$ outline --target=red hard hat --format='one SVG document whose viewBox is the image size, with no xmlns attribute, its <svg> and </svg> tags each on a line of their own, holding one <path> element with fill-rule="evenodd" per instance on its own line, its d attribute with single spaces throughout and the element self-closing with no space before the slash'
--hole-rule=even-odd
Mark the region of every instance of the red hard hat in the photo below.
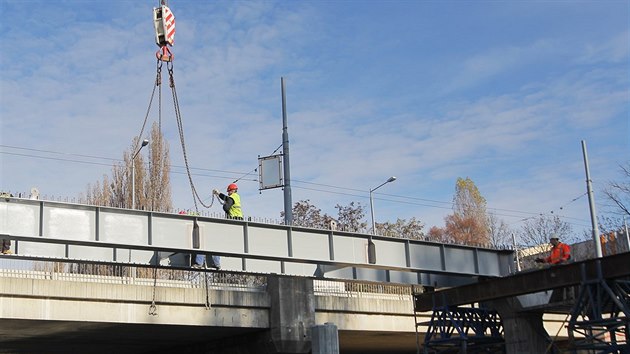
<svg viewBox="0 0 630 354">
<path fill-rule="evenodd" d="M 232 183 L 228 185 L 227 190 L 228 192 L 232 190 L 237 190 L 238 188 L 238 186 L 234 183 Z"/>
</svg>

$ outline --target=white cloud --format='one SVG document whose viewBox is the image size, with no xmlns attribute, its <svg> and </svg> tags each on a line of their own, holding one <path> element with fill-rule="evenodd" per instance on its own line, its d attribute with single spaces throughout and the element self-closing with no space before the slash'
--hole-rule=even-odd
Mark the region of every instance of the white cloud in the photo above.
<svg viewBox="0 0 630 354">
<path fill-rule="evenodd" d="M 422 54 L 431 65 L 404 66 L 405 60 L 390 61 L 387 55 L 366 58 L 353 56 L 357 53 L 378 53 L 381 46 L 364 35 L 349 49 L 329 34 L 349 36 L 317 4 L 252 2 L 182 2 L 175 10 L 179 26 L 176 37 L 174 73 L 191 167 L 214 170 L 196 170 L 195 183 L 204 196 L 257 167 L 256 156 L 270 154 L 281 142 L 280 75 L 286 78 L 294 201 L 308 199 L 331 215 L 335 205 L 358 201 L 368 207 L 367 192 L 393 174 L 399 179 L 383 188 L 376 207 L 378 220 L 417 217 L 430 225 L 441 225 L 449 204 L 401 200 L 390 195 L 450 202 L 456 177 L 472 176 L 491 207 L 534 212 L 550 210 L 575 197 L 584 187 L 579 140 L 594 140 L 592 158 L 603 178 L 614 175 L 614 165 L 628 149 L 628 99 L 627 36 L 611 29 L 598 47 L 558 45 L 563 38 L 548 39 L 534 34 L 522 45 L 479 41 L 479 50 L 471 56 L 455 50 L 448 62 L 467 57 L 455 69 L 445 67 L 438 73 L 425 71 L 440 66 L 441 55 Z M 62 29 L 68 38 L 31 30 L 20 10 L 6 39 L 0 70 L 2 145 L 120 158 L 143 122 L 156 72 L 149 6 L 124 4 L 132 7 L 122 18 L 95 18 L 90 8 L 64 8 L 69 19 Z M 35 184 L 45 194 L 77 194 L 110 170 L 105 166 L 56 161 L 2 154 L 1 189 L 26 191 Z M 277 218 L 283 205 L 281 189 L 258 193 L 255 173 L 241 180 L 246 214 Z M 165 64 L 162 92 L 162 122 L 175 166 L 183 165 Z M 192 201 L 186 176 L 179 173 L 172 176 L 175 206 L 190 209 Z M 556 63 L 559 58 L 579 58 L 547 69 L 539 63 Z M 46 11 L 30 14 L 36 22 L 45 22 Z M 157 121 L 157 106 L 153 105 L 149 121 Z M 428 76 L 443 80 L 421 84 Z M 582 218 L 583 208 L 570 214 Z M 579 44 L 579 32 L 569 42 Z M 373 73 L 388 73 L 388 78 L 377 77 Z M 23 152 L 0 147 L 0 152 Z M 390 78 L 402 78 L 394 86 Z M 362 8 L 355 20 L 360 22 Z"/>
</svg>

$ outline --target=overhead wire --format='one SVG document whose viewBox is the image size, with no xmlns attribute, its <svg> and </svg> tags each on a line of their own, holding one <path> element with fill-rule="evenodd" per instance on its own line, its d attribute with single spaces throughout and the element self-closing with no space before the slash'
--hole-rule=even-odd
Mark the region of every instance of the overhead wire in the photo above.
<svg viewBox="0 0 630 354">
<path fill-rule="evenodd" d="M 440 201 L 417 197 L 396 195 L 381 193 L 375 193 L 406 200 L 399 200 L 388 198 L 377 198 L 377 199 L 396 203 L 440 209 L 451 209 L 453 202 Z M 324 187 L 337 190 L 353 191 L 357 193 L 351 193 L 299 186 L 294 184 L 293 188 L 353 197 L 363 198 L 367 198 L 364 194 L 360 194 L 368 191 L 347 187 L 295 180 L 291 182 Z M 513 218 L 522 218 L 507 224 L 512 225 L 547 214 L 547 213 L 523 211 L 490 207 L 487 209 L 508 212 L 506 213 L 497 213 L 498 216 Z M 123 161 L 120 159 L 110 158 L 91 155 L 58 152 L 49 150 L 36 149 L 0 144 L 1 147 L 48 153 L 115 161 Z M 19 156 L 70 162 L 107 166 L 111 166 L 110 164 L 86 161 L 41 156 L 0 151 L 0 154 L 5 154 Z M 231 180 L 235 177 L 213 175 L 189 172 L 191 176 L 227 179 Z M 235 171 L 219 170 L 213 169 L 190 167 L 189 165 L 188 169 L 193 170 L 224 173 L 240 173 Z M 560 206 L 558 209 L 562 210 L 569 205 L 583 197 L 585 193 Z M 237 178 L 237 180 L 244 180 L 250 182 L 259 182 L 259 179 L 243 179 L 252 172 L 248 172 Z M 580 221 L 584 222 L 584 220 L 567 216 L 552 214 L 565 219 Z M 188 172 L 182 172 L 171 170 L 172 173 L 179 174 L 188 174 Z M 521 216 L 508 213 L 524 214 L 529 216 L 524 218 Z M 171 167 L 184 168 L 186 166 L 172 165 Z M 581 226 L 587 225 L 570 222 L 570 224 Z M 415 201 L 423 201 L 429 203 L 420 203 Z M 427 204 L 432 203 L 443 205 Z"/>
<path fill-rule="evenodd" d="M 254 168 L 254 169 L 249 172 L 248 172 L 242 176 L 234 180 L 232 183 L 236 183 L 243 178 L 249 175 L 254 172 L 256 172 L 258 168 Z M 270 156 L 277 152 L 282 146 L 282 144 L 281 144 L 269 155 L 267 156 Z"/>
</svg>

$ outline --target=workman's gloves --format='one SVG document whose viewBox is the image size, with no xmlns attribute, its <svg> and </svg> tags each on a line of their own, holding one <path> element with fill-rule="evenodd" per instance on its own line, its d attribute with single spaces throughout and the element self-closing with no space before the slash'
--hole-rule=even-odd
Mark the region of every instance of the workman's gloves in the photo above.
<svg viewBox="0 0 630 354">
<path fill-rule="evenodd" d="M 543 263 L 545 262 L 543 258 L 536 258 L 534 261 L 537 263 Z"/>
<path fill-rule="evenodd" d="M 216 189 L 212 189 L 214 190 L 212 191 L 214 195 L 219 195 L 220 192 Z"/>
</svg>

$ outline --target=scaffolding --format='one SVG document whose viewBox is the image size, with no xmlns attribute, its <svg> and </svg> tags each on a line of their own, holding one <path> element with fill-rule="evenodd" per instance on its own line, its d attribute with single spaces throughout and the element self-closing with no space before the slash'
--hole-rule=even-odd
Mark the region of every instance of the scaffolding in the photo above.
<svg viewBox="0 0 630 354">
<path fill-rule="evenodd" d="M 482 353 L 505 353 L 505 346 L 503 326 L 501 319 L 496 311 L 486 308 L 464 307 L 445 307 L 434 308 L 433 313 L 424 341 L 424 353 L 461 353 L 465 354 Z M 419 326 L 425 323 L 416 322 L 416 333 Z"/>
<path fill-rule="evenodd" d="M 572 353 L 588 352 L 601 354 L 608 353 L 630 353 L 630 345 L 628 341 L 630 334 L 630 281 L 626 278 L 606 280 L 602 274 L 601 264 L 598 260 L 596 277 L 588 280 L 584 266 L 582 272 L 583 279 L 575 305 L 572 310 L 568 326 L 568 333 L 570 340 L 570 349 Z"/>
</svg>

